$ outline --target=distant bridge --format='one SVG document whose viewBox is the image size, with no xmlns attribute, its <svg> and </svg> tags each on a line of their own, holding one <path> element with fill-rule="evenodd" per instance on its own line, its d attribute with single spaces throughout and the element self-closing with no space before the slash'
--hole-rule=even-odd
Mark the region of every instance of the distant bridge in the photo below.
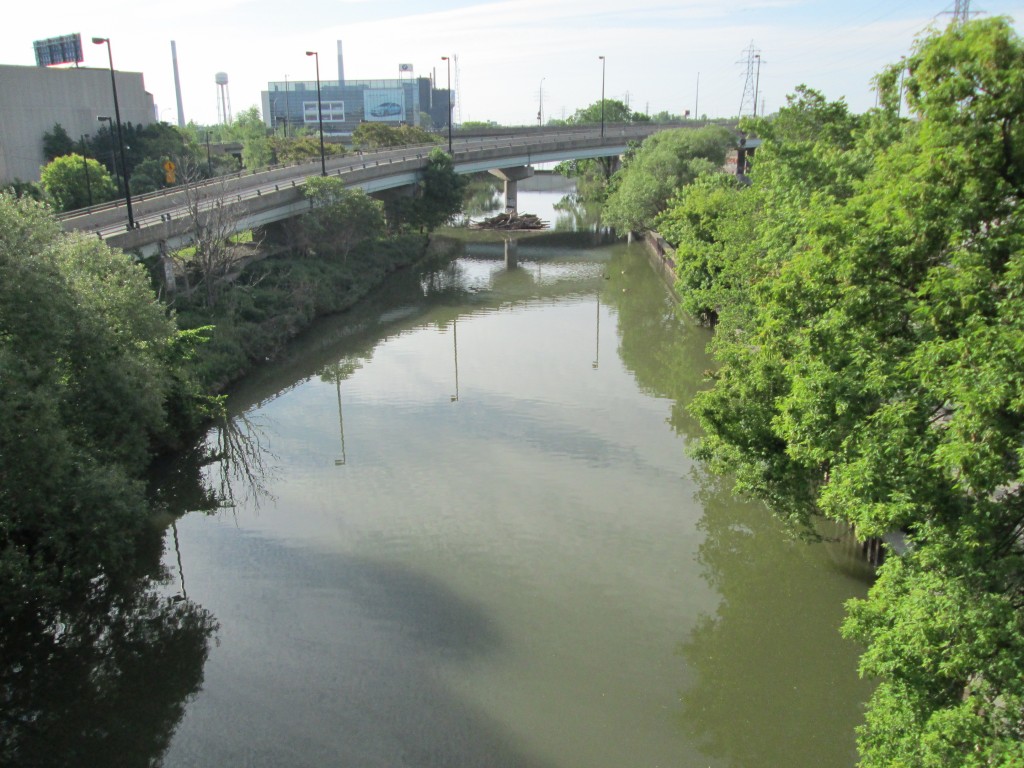
<svg viewBox="0 0 1024 768">
<path fill-rule="evenodd" d="M 501 176 L 500 169 L 510 173 L 502 177 L 511 180 L 514 207 L 514 184 L 517 170 L 538 163 L 622 155 L 630 144 L 661 130 L 678 126 L 642 125 L 606 125 L 603 137 L 598 129 L 532 132 L 494 137 L 460 138 L 453 142 L 455 171 L 461 174 L 492 170 Z M 124 199 L 67 213 L 60 217 L 65 231 L 92 232 L 113 246 L 147 256 L 191 244 L 193 227 L 180 186 L 132 198 L 136 229 L 128 229 Z M 307 178 L 321 175 L 320 158 L 307 163 L 252 172 L 244 172 L 202 182 L 197 188 L 206 208 L 217 204 L 230 207 L 237 231 L 268 225 L 309 211 L 311 204 L 302 190 Z M 445 146 L 432 144 L 396 148 L 326 158 L 327 175 L 341 178 L 347 187 L 376 193 L 417 183 L 432 149 Z"/>
</svg>

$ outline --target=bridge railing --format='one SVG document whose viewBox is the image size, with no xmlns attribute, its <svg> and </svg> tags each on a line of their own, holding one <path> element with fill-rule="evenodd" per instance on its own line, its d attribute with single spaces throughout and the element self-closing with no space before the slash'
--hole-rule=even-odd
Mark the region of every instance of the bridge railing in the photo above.
<svg viewBox="0 0 1024 768">
<path fill-rule="evenodd" d="M 527 148 L 526 156 L 584 147 L 621 146 L 623 141 L 642 138 L 656 131 L 648 126 L 606 128 L 604 137 L 597 131 L 555 131 L 527 136 L 483 137 L 463 140 L 454 146 L 456 165 L 494 160 L 496 168 L 517 149 Z M 243 172 L 207 181 L 196 187 L 201 194 L 235 203 L 281 192 L 283 188 L 297 188 L 304 185 L 306 178 L 320 175 L 320 163 L 318 159 L 311 162 L 265 169 L 250 173 Z M 357 152 L 331 158 L 327 165 L 328 175 L 340 177 L 356 185 L 365 180 L 362 171 L 375 171 L 386 165 L 401 173 L 422 168 L 436 144 L 424 144 L 365 152 Z M 186 193 L 179 188 L 139 196 L 135 201 L 134 211 L 137 227 L 146 227 L 186 217 Z M 94 232 L 103 238 L 126 232 L 122 200 L 108 204 L 65 214 L 62 219 L 65 228 Z"/>
</svg>

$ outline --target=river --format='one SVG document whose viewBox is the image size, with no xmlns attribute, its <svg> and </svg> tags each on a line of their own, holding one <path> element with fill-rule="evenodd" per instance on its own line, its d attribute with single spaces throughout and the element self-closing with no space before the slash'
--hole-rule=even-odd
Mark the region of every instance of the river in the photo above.
<svg viewBox="0 0 1024 768">
<path fill-rule="evenodd" d="M 856 676 L 857 648 L 837 635 L 845 599 L 866 594 L 865 569 L 841 547 L 793 542 L 761 506 L 736 499 L 686 453 L 699 430 L 684 406 L 705 381 L 709 332 L 676 317 L 669 294 L 649 267 L 641 245 L 605 244 L 592 232 L 526 238 L 518 244 L 518 267 L 506 269 L 501 243 L 451 242 L 459 257 L 437 272 L 401 274 L 357 310 L 321 323 L 231 394 L 233 429 L 211 431 L 210 444 L 230 440 L 244 459 L 206 467 L 208 484 L 231 498 L 216 511 L 186 513 L 165 534 L 163 600 L 202 607 L 218 622 L 203 654 L 165 654 L 150 662 L 135 695 L 124 697 L 118 717 L 129 728 L 163 728 L 158 739 L 142 734 L 129 765 L 161 758 L 163 766 L 319 766 L 595 768 L 617 766 L 841 768 L 856 763 L 854 733 L 871 686 Z M 520 209 L 556 219 L 555 193 L 520 189 Z M 145 713 L 148 685 L 170 701 L 158 715 Z"/>
</svg>

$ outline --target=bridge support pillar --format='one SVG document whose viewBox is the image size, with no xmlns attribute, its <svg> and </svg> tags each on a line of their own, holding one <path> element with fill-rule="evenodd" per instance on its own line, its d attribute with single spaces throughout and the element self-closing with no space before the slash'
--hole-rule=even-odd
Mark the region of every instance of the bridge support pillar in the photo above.
<svg viewBox="0 0 1024 768">
<path fill-rule="evenodd" d="M 530 166 L 518 166 L 517 167 L 490 169 L 489 172 L 493 175 L 504 181 L 505 213 L 517 214 L 517 182 L 530 177 L 534 175 L 534 168 Z"/>
</svg>

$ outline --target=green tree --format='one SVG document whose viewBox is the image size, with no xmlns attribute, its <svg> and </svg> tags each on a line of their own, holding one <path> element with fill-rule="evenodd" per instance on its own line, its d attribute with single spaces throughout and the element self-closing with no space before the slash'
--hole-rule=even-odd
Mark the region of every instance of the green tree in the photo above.
<svg viewBox="0 0 1024 768">
<path fill-rule="evenodd" d="M 624 102 L 612 99 L 604 99 L 603 104 L 603 119 L 605 123 L 628 123 L 636 121 L 638 114 L 633 112 Z M 602 101 L 598 100 L 588 106 L 576 110 L 574 114 L 566 119 L 566 124 L 573 125 L 589 125 L 600 124 L 602 120 Z M 647 116 L 641 115 L 644 119 Z"/>
<path fill-rule="evenodd" d="M 273 157 L 273 162 L 283 164 L 296 164 L 320 160 L 320 145 L 318 136 L 306 135 L 287 137 L 271 137 L 269 141 Z M 325 143 L 324 148 L 324 153 L 327 157 L 344 155 L 345 151 L 343 147 L 337 144 Z"/>
<path fill-rule="evenodd" d="M 665 208 L 674 193 L 702 173 L 721 168 L 727 152 L 734 140 L 732 134 L 724 127 L 710 126 L 698 129 L 683 129 L 663 131 L 648 137 L 634 154 L 628 155 L 622 169 L 613 177 L 604 211 L 605 220 L 621 232 L 631 231 L 642 232 L 651 228 L 657 215 Z"/>
<path fill-rule="evenodd" d="M 441 141 L 439 137 L 421 128 L 413 126 L 393 126 L 380 122 L 365 122 L 357 126 L 352 135 L 353 146 L 363 150 L 369 150 L 412 145 L 427 144 L 435 144 Z"/>
<path fill-rule="evenodd" d="M 43 133 L 43 153 L 47 161 L 51 161 L 58 157 L 69 154 L 74 151 L 75 146 L 74 142 L 60 123 L 55 123 L 52 129 Z"/>
<path fill-rule="evenodd" d="M 385 230 L 384 205 L 361 190 L 344 188 L 344 183 L 336 177 L 311 177 L 305 184 L 305 193 L 314 206 L 314 210 L 303 217 L 303 227 L 310 245 L 316 254 L 322 256 L 339 255 L 344 263 L 353 248 L 364 242 L 382 236 Z"/>
<path fill-rule="evenodd" d="M 176 389 L 178 342 L 174 324 L 154 297 L 144 268 L 94 237 L 64 234 L 42 205 L 0 194 L 0 348 L 0 365 L 5 383 L 0 389 L 0 592 L 0 613 L 81 586 L 102 574 L 110 576 L 128 563 L 148 514 L 139 475 L 148 463 L 151 448 L 166 432 L 165 408 Z"/>
<path fill-rule="evenodd" d="M 67 211 L 85 207 L 91 203 L 96 204 L 117 198 L 118 194 L 114 184 L 105 167 L 95 160 L 85 158 L 77 154 L 69 154 L 55 159 L 41 169 L 41 177 L 40 184 L 60 211 Z"/>
<path fill-rule="evenodd" d="M 721 364 L 712 388 L 695 398 L 693 409 L 707 432 L 699 454 L 736 479 L 736 489 L 766 499 L 782 516 L 805 522 L 818 513 L 849 523 L 864 537 L 902 529 L 912 544 L 906 556 L 888 558 L 866 600 L 851 602 L 844 632 L 866 644 L 861 671 L 880 680 L 859 739 L 863 767 L 998 766 L 1009 768 L 1024 762 L 1024 516 L 1022 462 L 1024 455 L 1024 226 L 1018 213 L 1024 191 L 1024 45 L 1005 20 L 985 18 L 922 37 L 905 63 L 904 88 L 915 122 L 900 121 L 896 109 L 902 64 L 879 75 L 883 109 L 859 120 L 805 88 L 776 119 L 755 123 L 764 140 L 751 173 L 758 218 L 751 247 L 739 248 L 726 227 L 689 228 L 722 236 L 724 252 L 745 264 L 743 287 L 730 289 L 742 310 L 722 318 L 713 347 Z"/>
</svg>

